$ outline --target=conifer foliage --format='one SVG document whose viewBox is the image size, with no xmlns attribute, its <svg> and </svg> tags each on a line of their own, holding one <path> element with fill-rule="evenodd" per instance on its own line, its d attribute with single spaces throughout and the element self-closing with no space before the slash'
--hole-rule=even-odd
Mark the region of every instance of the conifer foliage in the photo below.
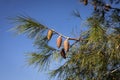
<svg viewBox="0 0 120 80">
<path fill-rule="evenodd" d="M 17 27 L 13 29 L 19 34 L 23 33 L 27 35 L 28 37 L 33 39 L 35 40 L 34 44 L 38 46 L 39 52 L 34 52 L 28 55 L 28 64 L 38 66 L 40 70 L 48 70 L 51 64 L 56 60 L 61 61 L 61 60 L 65 60 L 64 64 L 62 65 L 50 72 L 50 75 L 51 79 L 57 78 L 57 80 L 120 80 L 120 8 L 120 0 L 80 0 L 81 5 L 89 6 L 92 5 L 93 7 L 93 13 L 87 18 L 87 22 L 86 23 L 88 27 L 88 30 L 80 34 L 82 35 L 78 37 L 80 38 L 72 38 L 68 36 L 66 36 L 56 31 L 55 30 L 45 26 L 40 23 L 29 17 L 23 16 L 19 16 L 15 19 L 14 20 L 19 23 Z M 58 37 L 55 44 L 56 44 L 58 48 L 54 48 L 49 45 L 48 46 L 49 41 L 53 38 L 54 35 L 57 35 Z M 74 41 L 73 45 L 69 43 L 70 39 Z M 112 6 L 114 5 L 118 5 L 116 7 Z M 78 15 L 78 12 L 74 14 Z"/>
</svg>

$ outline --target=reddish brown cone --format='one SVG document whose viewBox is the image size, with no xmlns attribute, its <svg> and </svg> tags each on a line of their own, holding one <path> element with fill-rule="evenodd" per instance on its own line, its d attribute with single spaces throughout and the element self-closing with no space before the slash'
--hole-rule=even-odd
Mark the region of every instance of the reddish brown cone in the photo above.
<svg viewBox="0 0 120 80">
<path fill-rule="evenodd" d="M 84 5 L 87 5 L 88 4 L 88 0 L 84 0 Z"/>
<path fill-rule="evenodd" d="M 65 59 L 66 59 L 66 54 L 64 50 L 64 48 L 62 48 L 60 52 L 61 56 Z"/>
<path fill-rule="evenodd" d="M 56 44 L 57 42 L 57 47 L 60 48 L 62 43 L 62 36 L 59 36 L 57 39 Z"/>
</svg>

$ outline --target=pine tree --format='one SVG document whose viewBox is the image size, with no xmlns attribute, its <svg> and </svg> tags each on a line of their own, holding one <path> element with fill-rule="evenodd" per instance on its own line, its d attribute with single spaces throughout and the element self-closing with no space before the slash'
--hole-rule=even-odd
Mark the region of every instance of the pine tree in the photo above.
<svg viewBox="0 0 120 80">
<path fill-rule="evenodd" d="M 49 72 L 51 79 L 57 78 L 57 80 L 120 80 L 120 10 L 119 8 L 120 4 L 120 0 L 80 0 L 80 3 L 85 4 L 83 5 L 88 6 L 92 5 L 93 7 L 93 12 L 90 16 L 86 21 L 86 25 L 88 26 L 88 30 L 80 34 L 82 35 L 78 37 L 80 38 L 72 38 L 55 31 L 54 29 L 50 29 L 50 28 L 43 25 L 32 18 L 24 16 L 18 16 L 13 20 L 19 23 L 19 25 L 13 29 L 19 34 L 23 33 L 27 35 L 29 38 L 33 38 L 35 40 L 34 44 L 38 46 L 39 50 L 39 52 L 33 52 L 30 54 L 28 54 L 28 64 L 38 66 L 40 70 L 48 70 L 50 66 L 50 64 L 53 64 L 55 60 L 59 61 L 64 60 L 62 65 L 52 71 Z M 61 49 L 58 49 L 54 48 L 49 45 L 48 44 L 54 35 L 58 35 L 57 43 L 55 44 Z M 80 16 L 79 12 L 75 13 L 74 13 L 77 17 L 81 17 Z M 73 45 L 69 43 L 70 39 L 74 41 Z M 113 6 L 111 5 L 118 5 L 118 8 Z M 65 38 L 65 41 L 63 41 L 63 38 Z M 60 45 L 64 43 L 64 46 Z M 109 4 L 106 3 L 111 3 Z"/>
</svg>

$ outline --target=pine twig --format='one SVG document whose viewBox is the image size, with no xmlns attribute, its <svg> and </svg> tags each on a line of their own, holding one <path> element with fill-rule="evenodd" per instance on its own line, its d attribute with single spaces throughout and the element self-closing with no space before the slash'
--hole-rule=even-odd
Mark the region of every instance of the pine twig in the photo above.
<svg viewBox="0 0 120 80">
<path fill-rule="evenodd" d="M 119 67 L 115 69 L 110 72 L 111 74 L 115 72 L 119 69 L 120 69 L 120 67 Z"/>
<path fill-rule="evenodd" d="M 120 69 L 120 67 L 117 68 L 111 71 L 104 74 L 104 76 L 110 74 L 114 73 L 115 72 L 119 69 Z"/>
<path fill-rule="evenodd" d="M 51 29 L 54 33 L 63 37 L 64 38 L 69 38 L 69 40 L 73 40 L 78 41 L 80 40 L 76 38 L 72 38 L 64 35 L 52 29 Z M 49 27 L 48 29 L 50 29 Z"/>
</svg>

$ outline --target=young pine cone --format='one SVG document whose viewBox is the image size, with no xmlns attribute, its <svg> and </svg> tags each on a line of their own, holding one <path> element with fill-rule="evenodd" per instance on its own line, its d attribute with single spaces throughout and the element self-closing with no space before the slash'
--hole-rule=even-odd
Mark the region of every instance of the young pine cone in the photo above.
<svg viewBox="0 0 120 80">
<path fill-rule="evenodd" d="M 48 30 L 47 37 L 48 40 L 50 40 L 53 34 L 53 31 L 52 30 Z"/>
<path fill-rule="evenodd" d="M 56 44 L 57 42 L 57 47 L 60 48 L 62 43 L 62 36 L 59 36 L 57 39 Z"/>
<path fill-rule="evenodd" d="M 67 53 L 69 50 L 69 42 L 67 38 L 64 42 L 64 49 Z"/>
</svg>

